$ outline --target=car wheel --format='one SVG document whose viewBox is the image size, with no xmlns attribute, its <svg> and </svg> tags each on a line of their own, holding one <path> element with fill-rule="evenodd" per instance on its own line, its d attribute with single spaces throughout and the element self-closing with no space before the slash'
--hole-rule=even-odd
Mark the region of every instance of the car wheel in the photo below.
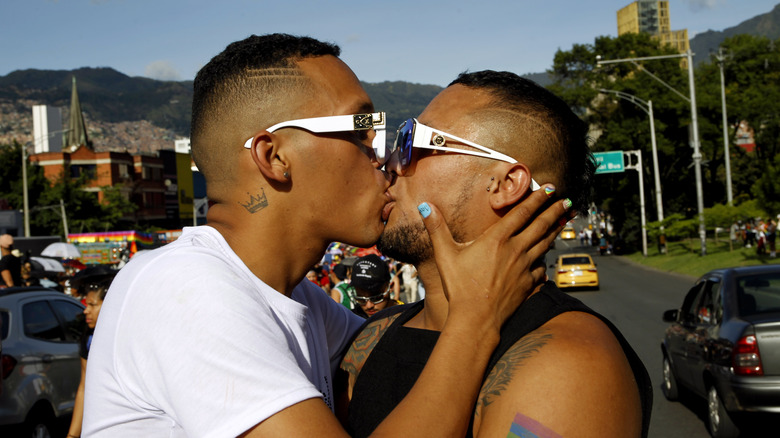
<svg viewBox="0 0 780 438">
<path fill-rule="evenodd" d="M 677 381 L 670 363 L 668 357 L 664 355 L 663 362 L 663 379 L 662 390 L 664 395 L 668 400 L 673 401 L 677 400 L 679 396 Z"/>
<path fill-rule="evenodd" d="M 714 438 L 734 438 L 739 436 L 739 430 L 728 414 L 722 403 L 715 387 L 711 386 L 708 391 L 708 424 L 711 436 Z"/>
<path fill-rule="evenodd" d="M 54 420 L 54 415 L 46 410 L 40 410 L 30 414 L 24 426 L 25 432 L 23 436 L 33 438 L 51 438 L 53 433 L 51 433 Z"/>
</svg>

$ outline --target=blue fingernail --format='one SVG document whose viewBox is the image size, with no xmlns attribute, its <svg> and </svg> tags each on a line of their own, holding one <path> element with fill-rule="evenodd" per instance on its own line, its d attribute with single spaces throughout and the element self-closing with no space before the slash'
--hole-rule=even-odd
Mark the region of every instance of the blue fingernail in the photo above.
<svg viewBox="0 0 780 438">
<path fill-rule="evenodd" d="M 418 206 L 418 210 L 423 217 L 424 218 L 426 218 L 431 214 L 431 210 L 430 206 L 426 203 L 424 202 L 419 205 Z"/>
</svg>

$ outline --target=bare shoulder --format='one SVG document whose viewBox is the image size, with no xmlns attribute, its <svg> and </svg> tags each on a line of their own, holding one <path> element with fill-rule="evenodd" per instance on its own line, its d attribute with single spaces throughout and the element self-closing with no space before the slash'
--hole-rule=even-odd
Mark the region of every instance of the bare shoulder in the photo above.
<svg viewBox="0 0 780 438">
<path fill-rule="evenodd" d="M 511 430 L 543 436 L 624 437 L 641 435 L 641 405 L 638 389 L 629 363 L 618 341 L 610 329 L 598 317 L 580 312 L 567 312 L 554 318 L 538 329 L 517 341 L 502 357 L 489 374 L 481 390 L 475 413 L 475 436 L 506 436 Z"/>
</svg>

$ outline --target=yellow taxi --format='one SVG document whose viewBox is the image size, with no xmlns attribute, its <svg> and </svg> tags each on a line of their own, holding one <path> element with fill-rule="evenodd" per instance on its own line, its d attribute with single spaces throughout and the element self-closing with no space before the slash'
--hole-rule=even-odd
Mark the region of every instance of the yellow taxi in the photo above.
<svg viewBox="0 0 780 438">
<path fill-rule="evenodd" d="M 563 254 L 559 256 L 555 264 L 549 266 L 555 269 L 555 274 L 554 281 L 559 288 L 582 287 L 587 287 L 597 289 L 599 288 L 599 278 L 597 268 L 590 255 L 581 253 L 575 254 Z"/>
<path fill-rule="evenodd" d="M 577 235 L 573 227 L 569 226 L 566 226 L 561 232 L 560 237 L 561 235 L 561 239 L 566 240 L 571 240 L 576 239 Z"/>
</svg>

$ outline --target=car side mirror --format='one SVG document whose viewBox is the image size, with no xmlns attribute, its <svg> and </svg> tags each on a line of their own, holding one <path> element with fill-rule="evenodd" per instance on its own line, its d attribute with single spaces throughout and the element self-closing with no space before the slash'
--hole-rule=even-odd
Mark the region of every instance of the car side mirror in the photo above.
<svg viewBox="0 0 780 438">
<path fill-rule="evenodd" d="M 676 309 L 672 309 L 674 310 L 668 310 L 664 312 L 663 317 L 663 321 L 668 322 L 676 322 L 678 318 L 679 311 Z"/>
</svg>

